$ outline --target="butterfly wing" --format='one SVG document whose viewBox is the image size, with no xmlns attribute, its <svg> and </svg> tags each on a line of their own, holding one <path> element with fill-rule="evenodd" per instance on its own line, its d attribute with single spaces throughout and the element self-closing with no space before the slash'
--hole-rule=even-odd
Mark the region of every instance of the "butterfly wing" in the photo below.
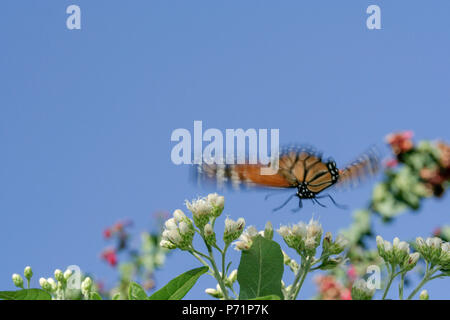
<svg viewBox="0 0 450 320">
<path fill-rule="evenodd" d="M 379 153 L 377 149 L 373 147 L 368 151 L 362 154 L 358 159 L 347 166 L 343 169 L 339 171 L 339 177 L 338 181 L 337 186 L 341 188 L 344 187 L 354 187 L 358 185 L 366 179 L 376 174 L 380 169 L 380 158 Z"/>
</svg>

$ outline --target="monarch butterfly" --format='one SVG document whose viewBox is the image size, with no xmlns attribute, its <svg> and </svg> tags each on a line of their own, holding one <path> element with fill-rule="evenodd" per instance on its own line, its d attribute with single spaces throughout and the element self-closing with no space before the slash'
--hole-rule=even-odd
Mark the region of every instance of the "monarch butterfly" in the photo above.
<svg viewBox="0 0 450 320">
<path fill-rule="evenodd" d="M 324 161 L 321 154 L 309 147 L 291 147 L 281 151 L 278 159 L 279 165 L 275 175 L 262 175 L 260 169 L 271 165 L 253 164 L 234 164 L 230 165 L 210 164 L 202 164 L 197 166 L 197 180 L 215 180 L 219 186 L 230 184 L 238 190 L 242 186 L 251 187 L 255 186 L 280 189 L 287 188 L 296 188 L 297 192 L 293 194 L 279 207 L 274 209 L 274 211 L 281 209 L 296 195 L 299 199 L 299 207 L 296 211 L 302 208 L 302 199 L 309 199 L 323 207 L 325 207 L 318 199 L 328 197 L 336 206 L 340 207 L 329 194 L 320 194 L 326 189 L 334 185 L 342 187 L 350 185 L 355 186 L 364 178 L 374 174 L 378 171 L 380 162 L 376 149 L 373 148 L 363 154 L 355 161 L 342 169 L 338 169 L 336 163 L 330 158 Z"/>
</svg>

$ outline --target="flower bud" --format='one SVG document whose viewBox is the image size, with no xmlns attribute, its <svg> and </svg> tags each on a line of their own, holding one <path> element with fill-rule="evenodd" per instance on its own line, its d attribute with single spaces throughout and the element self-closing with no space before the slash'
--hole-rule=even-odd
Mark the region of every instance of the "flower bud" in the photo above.
<svg viewBox="0 0 450 320">
<path fill-rule="evenodd" d="M 219 287 L 219 290 L 211 288 L 207 288 L 204 292 L 211 296 L 215 298 L 219 298 L 219 299 L 223 298 L 223 295 Z"/>
<path fill-rule="evenodd" d="M 209 201 L 205 198 L 200 198 L 190 202 L 186 200 L 185 203 L 187 208 L 192 212 L 195 225 L 201 229 L 202 229 L 209 220 L 212 215 L 214 209 Z"/>
<path fill-rule="evenodd" d="M 422 290 L 419 296 L 420 300 L 429 300 L 429 295 L 427 290 Z"/>
<path fill-rule="evenodd" d="M 269 221 L 268 221 L 265 226 L 264 233 L 264 238 L 271 240 L 273 239 L 273 235 L 274 233 L 272 223 Z"/>
<path fill-rule="evenodd" d="M 211 224 L 209 223 L 207 223 L 204 228 L 204 230 L 203 232 L 205 240 L 208 245 L 212 245 L 216 243 L 216 237 L 213 229 Z"/>
<path fill-rule="evenodd" d="M 233 241 L 237 239 L 242 235 L 245 225 L 245 220 L 242 218 L 240 218 L 236 221 L 231 220 L 233 219 L 227 218 L 225 220 L 225 228 L 224 232 L 223 239 L 226 244 L 230 244 Z"/>
<path fill-rule="evenodd" d="M 186 219 L 188 219 L 185 214 L 184 214 L 182 210 L 178 209 L 174 211 L 173 216 L 176 222 L 178 222 L 178 223 Z"/>
<path fill-rule="evenodd" d="M 408 259 L 406 259 L 403 265 L 403 270 L 405 271 L 409 271 L 413 269 L 416 265 L 420 257 L 420 253 L 416 252 L 409 255 Z"/>
<path fill-rule="evenodd" d="M 23 279 L 20 275 L 15 273 L 15 274 L 12 275 L 12 279 L 15 286 L 23 289 L 24 288 L 23 285 Z"/>
<path fill-rule="evenodd" d="M 72 275 L 72 270 L 68 269 L 66 269 L 66 271 L 64 273 L 64 279 L 67 281 Z"/>
<path fill-rule="evenodd" d="M 84 295 L 88 295 L 90 293 L 92 286 L 93 283 L 91 278 L 90 277 L 86 277 L 81 284 L 81 290 Z"/>
<path fill-rule="evenodd" d="M 32 270 L 30 266 L 26 266 L 24 270 L 24 275 L 27 280 L 30 281 L 33 275 L 33 274 Z"/>
<path fill-rule="evenodd" d="M 50 291 L 56 291 L 57 287 L 57 284 L 53 278 L 49 277 L 47 280 L 47 283 L 50 287 Z"/>
<path fill-rule="evenodd" d="M 221 214 L 224 208 L 224 197 L 222 196 L 220 196 L 216 193 L 212 193 L 214 194 L 209 194 L 207 198 L 211 206 L 213 207 L 212 214 L 215 217 L 219 217 Z"/>
<path fill-rule="evenodd" d="M 176 248 L 176 245 L 171 242 L 168 240 L 163 239 L 163 240 L 160 241 L 160 246 L 167 249 L 171 250 Z"/>
<path fill-rule="evenodd" d="M 64 280 L 64 276 L 63 272 L 59 269 L 56 269 L 54 272 L 55 279 L 60 282 L 63 282 Z"/>
<path fill-rule="evenodd" d="M 353 300 L 371 300 L 375 292 L 375 290 L 373 289 L 369 289 L 365 280 L 361 279 L 355 281 L 352 287 L 351 294 Z"/>
<path fill-rule="evenodd" d="M 42 288 L 43 289 L 47 291 L 51 291 L 52 287 L 51 284 L 48 283 L 47 279 L 46 279 L 42 277 L 39 279 L 39 283 Z"/>
<path fill-rule="evenodd" d="M 236 269 L 234 269 L 230 274 L 228 277 L 228 280 L 232 285 L 237 279 L 238 270 Z"/>
<path fill-rule="evenodd" d="M 168 230 L 172 230 L 177 229 L 176 219 L 174 218 L 170 218 L 172 219 L 168 219 L 165 223 L 165 228 Z"/>
<path fill-rule="evenodd" d="M 332 233 L 330 232 L 326 232 L 322 242 L 322 245 L 324 252 L 327 252 L 331 246 L 332 244 Z"/>
</svg>

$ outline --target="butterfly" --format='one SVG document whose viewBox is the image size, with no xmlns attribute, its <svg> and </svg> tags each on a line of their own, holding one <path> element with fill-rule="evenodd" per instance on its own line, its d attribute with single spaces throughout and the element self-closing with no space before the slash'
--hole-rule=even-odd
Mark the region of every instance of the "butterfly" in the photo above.
<svg viewBox="0 0 450 320">
<path fill-rule="evenodd" d="M 309 147 L 286 147 L 281 151 L 278 160 L 278 168 L 272 175 L 262 174 L 261 169 L 271 167 L 271 163 L 264 165 L 259 163 L 255 164 L 211 164 L 203 163 L 196 166 L 196 177 L 198 182 L 205 180 L 216 181 L 219 186 L 230 185 L 238 190 L 241 186 L 250 187 L 261 187 L 275 189 L 282 189 L 289 188 L 296 189 L 296 193 L 292 194 L 280 207 L 274 209 L 274 211 L 281 209 L 297 195 L 299 201 L 299 207 L 293 211 L 299 210 L 303 206 L 302 201 L 306 199 L 325 207 L 318 199 L 328 198 L 338 207 L 343 207 L 335 202 L 331 195 L 321 193 L 325 190 L 335 185 L 340 187 L 357 186 L 363 179 L 376 173 L 380 167 L 380 161 L 377 150 L 373 147 L 364 153 L 353 162 L 341 169 L 337 167 L 336 163 L 331 157 L 324 161 L 322 154 Z"/>
</svg>

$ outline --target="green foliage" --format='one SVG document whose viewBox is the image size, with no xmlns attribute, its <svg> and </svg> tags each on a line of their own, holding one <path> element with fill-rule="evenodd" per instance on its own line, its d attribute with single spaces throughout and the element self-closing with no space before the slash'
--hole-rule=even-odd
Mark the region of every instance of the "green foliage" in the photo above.
<svg viewBox="0 0 450 320">
<path fill-rule="evenodd" d="M 132 282 L 129 286 L 129 292 L 128 294 L 129 300 L 147 300 L 147 295 L 144 289 L 138 284 L 134 282 Z"/>
<path fill-rule="evenodd" d="M 248 250 L 242 252 L 241 258 L 238 270 L 238 275 L 237 279 L 239 283 L 240 287 L 239 299 L 251 299 L 264 296 L 275 295 L 282 299 L 281 281 L 283 273 L 283 256 L 280 245 L 273 241 L 265 239 L 261 236 L 257 236 L 253 241 L 252 247 Z"/>
<path fill-rule="evenodd" d="M 52 296 L 47 292 L 43 290 L 39 289 L 21 289 L 23 290 L 11 291 L 0 291 L 0 299 L 7 300 L 52 300 Z"/>
<path fill-rule="evenodd" d="M 173 279 L 166 285 L 148 298 L 150 300 L 179 300 L 183 298 L 189 291 L 194 285 L 197 281 L 199 277 L 208 271 L 208 267 L 198 267 L 200 268 L 193 269 L 182 274 Z"/>
</svg>

